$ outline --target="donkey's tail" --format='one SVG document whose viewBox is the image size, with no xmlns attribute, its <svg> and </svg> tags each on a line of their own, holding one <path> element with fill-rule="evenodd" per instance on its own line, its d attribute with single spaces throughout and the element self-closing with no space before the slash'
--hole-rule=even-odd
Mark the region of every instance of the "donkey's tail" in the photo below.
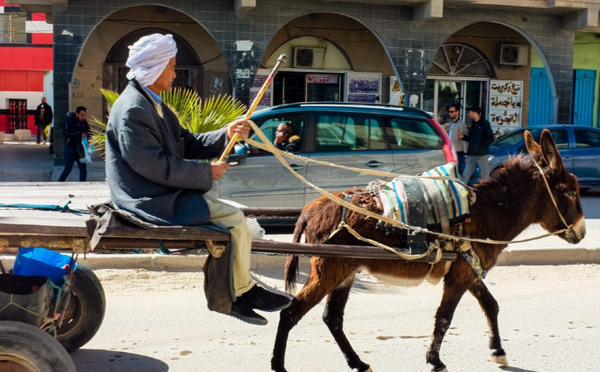
<svg viewBox="0 0 600 372">
<path fill-rule="evenodd" d="M 291 293 L 295 292 L 296 288 L 296 283 L 298 278 L 299 270 L 299 259 L 298 255 L 289 255 L 286 262 L 284 275 L 285 279 L 285 289 L 287 293 Z M 300 243 L 301 238 L 304 230 L 306 228 L 307 220 L 303 213 L 301 214 L 295 226 L 293 234 L 293 243 Z"/>
</svg>

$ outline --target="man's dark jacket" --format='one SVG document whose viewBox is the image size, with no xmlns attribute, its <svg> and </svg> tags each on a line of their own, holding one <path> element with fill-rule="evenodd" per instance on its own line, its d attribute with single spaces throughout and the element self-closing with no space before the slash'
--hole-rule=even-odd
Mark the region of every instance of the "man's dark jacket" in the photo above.
<svg viewBox="0 0 600 372">
<path fill-rule="evenodd" d="M 80 121 L 77 120 L 75 112 L 69 112 L 67 115 L 67 119 L 65 124 L 64 131 L 65 146 L 68 146 L 74 150 L 77 150 L 77 148 L 82 139 L 82 134 L 85 133 L 89 137 L 91 133 L 89 125 L 86 120 Z"/>
<path fill-rule="evenodd" d="M 463 139 L 468 141 L 468 150 L 467 155 L 476 156 L 480 156 L 489 154 L 489 145 L 493 142 L 494 138 L 490 123 L 481 116 L 479 121 L 473 121 L 467 135 Z"/>
<path fill-rule="evenodd" d="M 53 117 L 53 113 L 52 109 L 50 105 L 46 103 L 40 103 L 37 107 L 35 113 L 35 125 L 38 126 L 42 126 L 44 127 L 52 122 Z M 41 108 L 44 108 L 44 113 L 43 118 L 40 118 Z"/>
<path fill-rule="evenodd" d="M 201 134 L 192 133 L 181 127 L 176 116 L 163 102 L 160 106 L 162 113 L 162 119 L 149 95 L 136 81 L 132 80 L 111 108 L 106 135 L 106 175 L 112 201 L 116 208 L 128 211 L 149 222 L 160 225 L 198 225 L 208 223 L 210 216 L 208 207 L 202 195 L 212 188 L 212 170 L 209 162 L 198 162 L 185 159 L 211 159 L 218 158 L 228 142 L 225 128 L 215 131 Z"/>
</svg>

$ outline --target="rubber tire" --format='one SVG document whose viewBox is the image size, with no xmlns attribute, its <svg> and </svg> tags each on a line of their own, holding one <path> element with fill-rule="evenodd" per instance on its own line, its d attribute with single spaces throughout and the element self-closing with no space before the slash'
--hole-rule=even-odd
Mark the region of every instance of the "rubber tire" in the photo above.
<svg viewBox="0 0 600 372">
<path fill-rule="evenodd" d="M 47 333 L 32 325 L 26 323 L 14 321 L 0 321 L 0 370 L 22 371 L 33 372 L 41 371 L 48 372 L 77 372 L 76 368 L 71 358 L 67 352 L 58 341 Z"/>
<path fill-rule="evenodd" d="M 77 268 L 74 273 L 70 288 L 71 296 L 65 312 L 64 318 L 59 329 L 58 327 L 56 338 L 69 353 L 78 349 L 87 343 L 96 334 L 100 327 L 104 317 L 106 305 L 105 294 L 102 285 L 97 277 L 91 269 L 80 263 L 79 262 Z"/>
</svg>

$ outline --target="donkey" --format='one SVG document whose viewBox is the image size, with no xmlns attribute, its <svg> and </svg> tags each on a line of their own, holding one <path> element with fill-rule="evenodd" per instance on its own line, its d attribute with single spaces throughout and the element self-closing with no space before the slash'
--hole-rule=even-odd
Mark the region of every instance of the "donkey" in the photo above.
<svg viewBox="0 0 600 372">
<path fill-rule="evenodd" d="M 490 348 L 496 363 L 506 365 L 506 355 L 501 345 L 497 318 L 499 310 L 498 304 L 486 286 L 466 260 L 459 256 L 454 262 L 429 263 L 399 260 L 345 258 L 341 257 L 312 257 L 310 271 L 306 284 L 297 294 L 289 307 L 281 312 L 271 363 L 272 371 L 285 372 L 285 353 L 289 332 L 305 314 L 327 296 L 323 319 L 344 355 L 350 368 L 362 372 L 371 371 L 370 366 L 362 361 L 352 347 L 343 330 L 344 310 L 357 270 L 365 268 L 372 274 L 390 276 L 410 280 L 427 280 L 434 283 L 444 279 L 443 295 L 436 313 L 432 341 L 426 354 L 426 361 L 433 366 L 432 371 L 448 371 L 440 356 L 440 350 L 444 335 L 449 328 L 456 308 L 466 290 L 477 299 L 488 321 L 490 329 Z M 538 145 L 529 132 L 525 132 L 526 145 L 533 161 L 524 155 L 513 156 L 503 168 L 475 187 L 476 199 L 471 208 L 471 219 L 463 225 L 464 234 L 473 238 L 490 239 L 503 242 L 512 240 L 531 224 L 538 223 L 549 232 L 561 232 L 557 234 L 569 243 L 575 244 L 585 237 L 585 223 L 580 200 L 579 187 L 576 177 L 565 170 L 551 134 L 545 129 Z M 298 243 L 303 233 L 308 243 L 323 243 L 365 245 L 343 229 L 330 238 L 330 233 L 335 230 L 342 218 L 342 207 L 331 200 L 319 198 L 304 207 L 295 228 L 293 239 Z M 398 234 L 390 234 L 377 228 L 377 220 L 349 210 L 345 215 L 345 222 L 361 235 L 392 247 L 398 247 L 402 244 Z M 473 242 L 472 246 L 484 270 L 490 270 L 507 244 Z M 380 214 L 383 208 L 374 195 L 353 191 L 351 203 Z M 288 293 L 292 290 L 297 276 L 298 256 L 290 256 L 287 261 L 285 277 Z M 343 198 L 344 193 L 334 193 L 338 197 Z"/>
</svg>

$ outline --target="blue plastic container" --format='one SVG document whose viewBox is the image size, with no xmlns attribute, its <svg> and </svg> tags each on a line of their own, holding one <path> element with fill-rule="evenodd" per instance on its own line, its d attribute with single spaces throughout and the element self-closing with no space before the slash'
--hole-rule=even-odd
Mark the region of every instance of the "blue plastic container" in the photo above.
<svg viewBox="0 0 600 372">
<path fill-rule="evenodd" d="M 25 276 L 43 276 L 49 278 L 52 282 L 58 286 L 64 285 L 64 277 L 68 272 L 71 265 L 74 264 L 73 271 L 76 269 L 77 265 L 76 261 L 71 262 L 71 257 L 63 254 L 39 247 L 21 247 L 15 260 L 13 267 L 13 274 Z"/>
</svg>

